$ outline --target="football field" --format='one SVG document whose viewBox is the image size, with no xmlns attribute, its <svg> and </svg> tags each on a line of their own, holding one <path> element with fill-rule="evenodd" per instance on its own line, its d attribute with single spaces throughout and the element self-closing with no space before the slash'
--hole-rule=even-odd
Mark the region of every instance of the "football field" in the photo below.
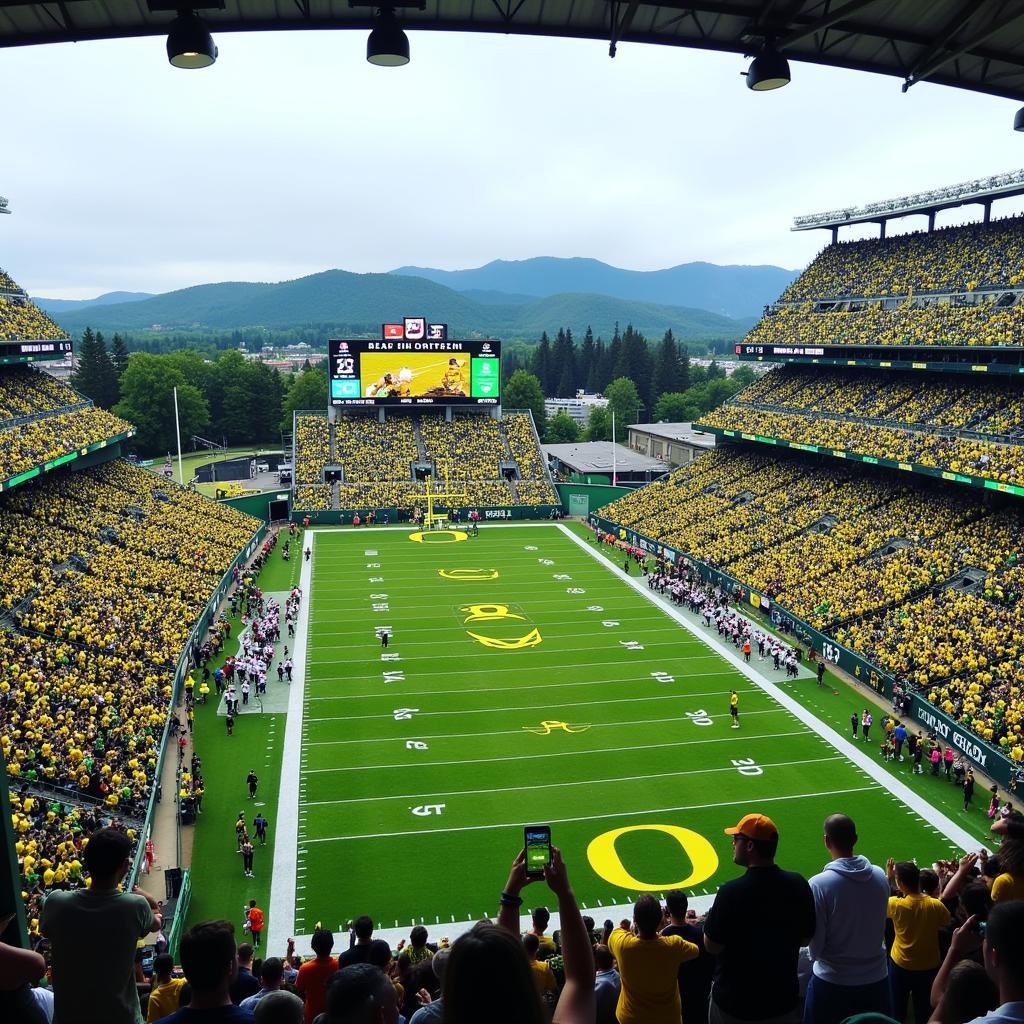
<svg viewBox="0 0 1024 1024">
<path fill-rule="evenodd" d="M 858 822 L 861 851 L 874 859 L 948 856 L 957 830 L 876 767 L 877 745 L 854 749 L 787 696 L 784 672 L 717 647 L 718 635 L 688 614 L 651 600 L 645 583 L 607 561 L 584 532 L 555 525 L 483 526 L 475 539 L 457 531 L 419 534 L 393 528 L 314 532 L 312 561 L 305 566 L 305 679 L 292 694 L 282 776 L 272 914 L 275 933 L 308 937 L 318 920 L 333 929 L 366 912 L 383 928 L 450 924 L 492 916 L 526 824 L 551 824 L 554 844 L 563 850 L 578 901 L 599 921 L 645 892 L 680 887 L 700 896 L 736 874 L 725 829 L 749 811 L 770 814 L 781 830 L 779 864 L 811 875 L 826 861 L 820 826 L 827 813 L 846 811 Z M 738 691 L 741 728 L 730 728 L 729 690 Z M 542 882 L 526 893 L 526 905 L 552 902 Z M 788 689 L 816 686 L 804 670 Z"/>
</svg>

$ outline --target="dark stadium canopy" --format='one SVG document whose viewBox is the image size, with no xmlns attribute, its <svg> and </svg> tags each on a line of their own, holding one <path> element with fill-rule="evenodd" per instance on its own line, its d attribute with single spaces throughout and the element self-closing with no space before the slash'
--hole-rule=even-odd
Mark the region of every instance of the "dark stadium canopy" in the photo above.
<svg viewBox="0 0 1024 1024">
<path fill-rule="evenodd" d="M 627 0 L 394 0 L 406 31 L 439 30 L 588 38 L 607 41 L 613 54 L 617 44 L 651 43 L 754 55 L 770 38 L 788 59 L 898 76 L 907 85 L 927 81 L 1024 101 L 1024 3 L 1018 0 L 730 0 L 694 3 Z M 0 0 L 0 46 L 164 34 L 174 15 L 175 0 L 58 0 L 49 4 Z M 196 0 L 195 7 L 214 32 L 342 28 L 370 30 L 373 12 L 370 0 L 275 0 Z"/>
</svg>

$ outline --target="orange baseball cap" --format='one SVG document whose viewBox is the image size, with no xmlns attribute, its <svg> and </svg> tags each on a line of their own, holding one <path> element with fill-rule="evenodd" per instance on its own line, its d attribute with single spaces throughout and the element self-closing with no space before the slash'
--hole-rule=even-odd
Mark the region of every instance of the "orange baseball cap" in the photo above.
<svg viewBox="0 0 1024 1024">
<path fill-rule="evenodd" d="M 774 822 L 767 816 L 760 814 L 750 814 L 743 817 L 736 827 L 724 829 L 725 834 L 734 835 L 742 835 L 746 838 L 761 841 L 769 841 L 778 837 L 778 830 Z"/>
</svg>

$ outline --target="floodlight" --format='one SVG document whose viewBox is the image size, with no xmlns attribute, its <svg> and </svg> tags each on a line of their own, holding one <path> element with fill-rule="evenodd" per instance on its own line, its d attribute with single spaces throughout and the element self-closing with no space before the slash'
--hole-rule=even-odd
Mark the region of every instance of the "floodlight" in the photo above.
<svg viewBox="0 0 1024 1024">
<path fill-rule="evenodd" d="M 747 71 L 746 80 L 748 88 L 754 91 L 771 91 L 785 86 L 790 83 L 791 77 L 788 61 L 769 44 L 753 59 Z"/>
<path fill-rule="evenodd" d="M 175 67 L 187 69 L 197 69 L 211 66 L 217 60 L 218 50 L 205 23 L 193 10 L 185 9 L 180 11 L 170 27 L 166 45 L 169 62 Z"/>
<path fill-rule="evenodd" d="M 367 61 L 377 66 L 388 67 L 402 66 L 410 62 L 410 47 L 408 38 L 398 23 L 393 7 L 383 7 L 377 10 L 374 27 L 367 40 Z"/>
</svg>

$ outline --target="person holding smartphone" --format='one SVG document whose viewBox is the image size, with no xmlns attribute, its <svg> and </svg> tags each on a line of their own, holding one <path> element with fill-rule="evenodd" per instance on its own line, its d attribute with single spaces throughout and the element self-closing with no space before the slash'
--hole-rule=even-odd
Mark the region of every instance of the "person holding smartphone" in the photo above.
<svg viewBox="0 0 1024 1024">
<path fill-rule="evenodd" d="M 558 900 L 565 981 L 553 1018 L 554 1024 L 592 1024 L 595 1018 L 595 969 L 591 941 L 575 898 L 561 852 L 557 847 L 550 846 L 549 862 L 542 867 L 542 877 Z M 527 873 L 527 851 L 525 847 L 514 860 L 501 898 L 497 926 L 520 938 L 520 909 L 523 902 L 520 892 L 538 878 Z M 445 1000 L 451 1006 L 448 985 L 453 979 L 446 975 Z M 453 946 L 453 961 L 456 952 Z"/>
</svg>

